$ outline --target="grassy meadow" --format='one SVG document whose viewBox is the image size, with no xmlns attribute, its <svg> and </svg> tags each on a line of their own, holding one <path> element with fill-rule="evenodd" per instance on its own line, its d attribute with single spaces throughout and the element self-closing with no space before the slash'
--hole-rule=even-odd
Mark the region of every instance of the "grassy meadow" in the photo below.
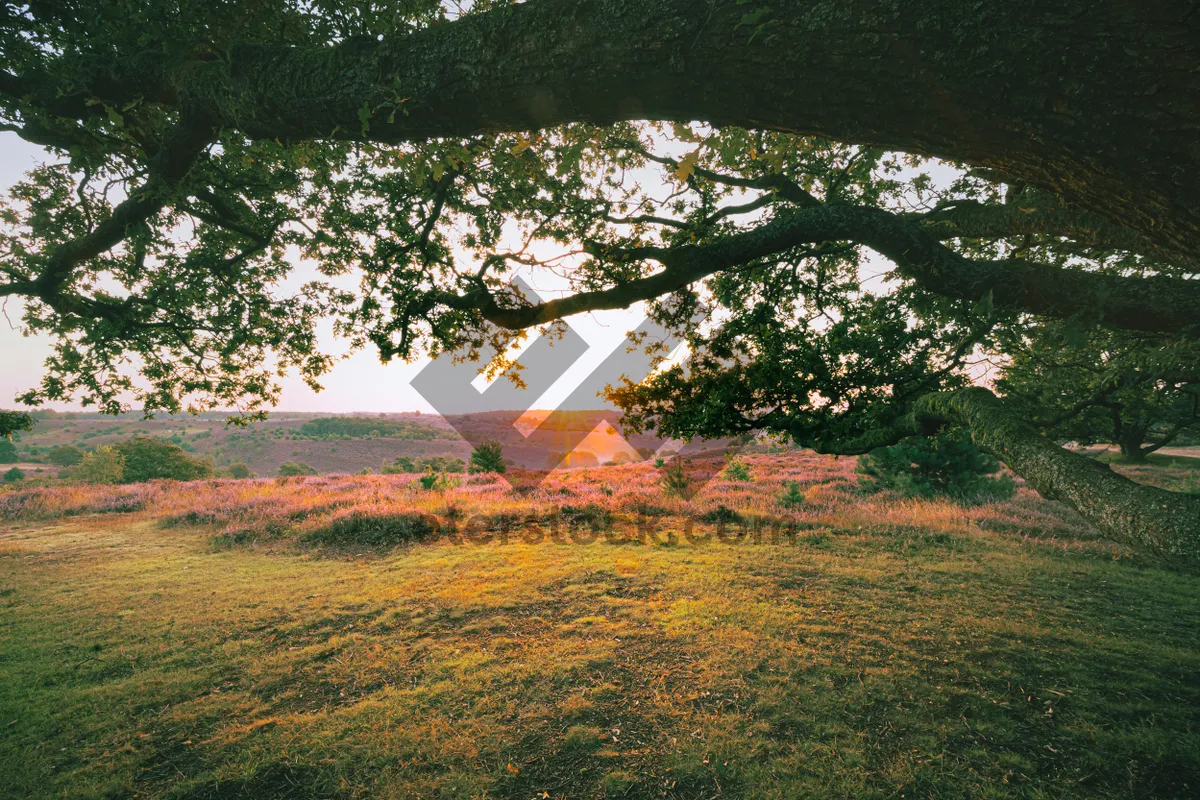
<svg viewBox="0 0 1200 800">
<path fill-rule="evenodd" d="M 414 476 L 366 475 L 104 487 L 67 485 L 0 490 L 0 795 L 15 797 L 286 798 L 1059 798 L 1200 797 L 1200 571 L 1133 554 L 1093 534 L 1072 512 L 1023 488 L 1009 501 L 968 506 L 858 493 L 852 460 L 789 453 L 749 456 L 752 481 L 715 480 L 690 499 L 664 496 L 648 463 L 556 472 L 541 487 L 476 475 L 442 491 L 425 491 Z M 1193 481 L 1193 465 L 1160 463 L 1136 469 L 1165 486 Z"/>
</svg>

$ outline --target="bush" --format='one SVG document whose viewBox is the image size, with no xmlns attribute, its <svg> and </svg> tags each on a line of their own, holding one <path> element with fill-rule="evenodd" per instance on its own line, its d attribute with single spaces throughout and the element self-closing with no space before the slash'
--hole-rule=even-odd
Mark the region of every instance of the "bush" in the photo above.
<svg viewBox="0 0 1200 800">
<path fill-rule="evenodd" d="M 314 468 L 302 462 L 285 461 L 279 466 L 277 475 L 280 477 L 309 476 L 318 474 Z"/>
<path fill-rule="evenodd" d="M 892 490 L 904 495 L 925 497 L 944 496 L 960 499 L 1000 499 L 1010 497 L 1016 489 L 1013 481 L 1007 476 L 989 477 L 1000 470 L 1000 464 L 995 458 L 979 450 L 963 433 L 956 431 L 932 437 L 912 437 L 890 447 L 878 449 L 859 459 L 856 469 L 861 475 L 860 484 L 869 491 Z"/>
<path fill-rule="evenodd" d="M 471 474 L 488 473 L 504 474 L 506 467 L 501 446 L 498 441 L 490 440 L 483 442 L 475 448 L 470 457 L 468 470 Z"/>
<path fill-rule="evenodd" d="M 687 497 L 690 492 L 691 480 L 683 467 L 682 459 L 676 458 L 672 464 L 663 471 L 660 481 L 664 495 L 671 497 Z"/>
<path fill-rule="evenodd" d="M 69 467 L 77 465 L 82 461 L 84 453 L 78 448 L 71 445 L 58 445 L 50 448 L 47 452 L 47 456 L 50 462 L 56 465 L 64 467 Z"/>
<path fill-rule="evenodd" d="M 404 543 L 424 539 L 436 532 L 436 525 L 430 516 L 414 513 L 396 513 L 376 514 L 353 512 L 333 519 L 322 527 L 305 534 L 302 538 L 309 543 L 338 547 L 365 547 L 375 549 L 385 549 Z"/>
<path fill-rule="evenodd" d="M 395 458 L 392 464 L 384 463 L 381 469 L 381 474 L 404 474 L 417 472 L 421 471 L 419 465 L 411 457 L 405 456 Z"/>
<path fill-rule="evenodd" d="M 6 483 L 15 483 L 19 481 L 24 480 L 26 476 L 24 472 L 18 468 L 14 467 L 3 474 L 3 481 Z"/>
<path fill-rule="evenodd" d="M 231 477 L 241 480 L 250 478 L 252 474 L 248 466 L 242 462 L 238 462 L 230 465 L 228 468 Z"/>
<path fill-rule="evenodd" d="M 16 446 L 6 438 L 0 438 L 0 464 L 8 464 L 17 463 L 19 459 Z"/>
<path fill-rule="evenodd" d="M 737 523 L 742 521 L 742 516 L 734 510 L 730 509 L 721 503 L 716 509 L 711 510 L 699 515 L 699 520 L 706 523 L 720 525 Z"/>
<path fill-rule="evenodd" d="M 611 528 L 614 520 L 612 512 L 605 507 L 590 503 L 582 506 L 563 505 L 559 511 L 561 519 L 569 526 L 587 526 L 595 530 L 605 530 Z"/>
<path fill-rule="evenodd" d="M 123 483 L 137 483 L 158 479 L 188 481 L 211 477 L 214 471 L 208 463 L 192 458 L 178 446 L 162 439 L 146 436 L 136 436 L 113 446 L 124 458 Z"/>
<path fill-rule="evenodd" d="M 71 474 L 75 479 L 86 483 L 99 484 L 110 484 L 119 483 L 123 481 L 125 462 L 124 457 L 115 447 L 105 445 L 85 454 L 77 467 L 73 469 Z"/>
<path fill-rule="evenodd" d="M 595 467 L 600 465 L 599 459 L 594 453 L 584 450 L 576 450 L 571 452 L 565 457 L 564 466 L 568 468 L 581 467 Z"/>
<path fill-rule="evenodd" d="M 784 481 L 785 492 L 778 498 L 778 503 L 783 509 L 795 510 L 801 508 L 805 502 L 805 497 L 801 489 L 798 481 Z"/>
<path fill-rule="evenodd" d="M 433 466 L 437 470 L 449 473 L 462 473 L 466 471 L 466 462 L 462 459 L 457 457 L 439 456 L 435 456 L 426 459 L 426 463 Z"/>
<path fill-rule="evenodd" d="M 731 454 L 727 456 L 727 465 L 724 471 L 725 480 L 741 482 L 747 482 L 752 480 L 752 475 L 750 469 L 749 464 L 737 455 Z"/>
<path fill-rule="evenodd" d="M 454 488 L 458 485 L 458 479 L 449 477 L 443 472 L 435 472 L 432 466 L 427 466 L 427 472 L 418 479 L 419 484 L 425 491 L 445 491 Z"/>
</svg>

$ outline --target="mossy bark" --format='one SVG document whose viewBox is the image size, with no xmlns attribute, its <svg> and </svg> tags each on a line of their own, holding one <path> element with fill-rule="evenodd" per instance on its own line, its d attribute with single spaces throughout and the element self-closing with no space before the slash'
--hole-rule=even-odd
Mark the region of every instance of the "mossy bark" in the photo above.
<svg viewBox="0 0 1200 800">
<path fill-rule="evenodd" d="M 1119 542 L 1165 555 L 1193 559 L 1200 558 L 1200 496 L 1172 492 L 1132 482 L 1096 460 L 1067 450 L 1049 441 L 987 389 L 977 388 L 927 395 L 917 402 L 911 424 L 915 430 L 946 422 L 968 428 L 976 445 L 997 457 L 1042 495 L 1067 503 L 1099 530 Z"/>
</svg>

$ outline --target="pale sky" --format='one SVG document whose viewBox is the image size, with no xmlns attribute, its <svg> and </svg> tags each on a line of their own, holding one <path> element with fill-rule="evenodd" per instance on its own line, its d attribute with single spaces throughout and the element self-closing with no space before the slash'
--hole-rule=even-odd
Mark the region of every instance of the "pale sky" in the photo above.
<svg viewBox="0 0 1200 800">
<path fill-rule="evenodd" d="M 408 384 L 422 365 L 397 362 L 383 366 L 372 348 L 354 354 L 340 363 L 323 379 L 324 391 L 315 393 L 296 377 L 285 379 L 278 410 L 346 412 L 355 411 L 392 412 L 418 410 L 429 412 L 434 410 Z M 598 364 L 623 341 L 625 333 L 637 325 L 642 315 L 636 312 L 618 311 L 576 316 L 569 322 L 592 348 L 543 396 L 530 401 L 530 408 L 553 408 Z M 5 310 L 12 325 L 0 315 L 0 407 L 13 407 L 14 396 L 36 385 L 43 374 L 42 364 L 49 350 L 47 337 L 25 337 L 18 328 L 21 314 L 20 301 L 10 298 Z M 26 143 L 13 133 L 0 133 L 0 188 L 4 193 L 31 168 L 49 156 L 42 148 Z M 345 352 L 345 347 L 328 335 L 323 342 L 329 352 Z M 55 404 L 59 410 L 82 410 L 81 406 L 73 404 Z M 534 280 L 534 288 L 546 289 Z"/>
</svg>

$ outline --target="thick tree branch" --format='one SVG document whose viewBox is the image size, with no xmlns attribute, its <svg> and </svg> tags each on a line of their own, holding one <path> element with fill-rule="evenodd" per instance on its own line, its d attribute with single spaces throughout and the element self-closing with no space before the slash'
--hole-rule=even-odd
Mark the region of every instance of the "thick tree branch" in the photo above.
<svg viewBox="0 0 1200 800">
<path fill-rule="evenodd" d="M 383 41 L 350 41 L 338 46 L 255 45 L 235 48 L 228 58 L 173 66 L 162 88 L 127 82 L 138 96 L 151 92 L 206 112 L 253 137 L 290 140 L 334 137 L 394 142 L 486 132 L 536 129 L 577 120 L 601 124 L 628 119 L 694 120 L 812 134 L 972 163 L 1048 190 L 1187 256 L 1200 246 L 1200 208 L 1193 179 L 1200 162 L 1194 144 L 1200 132 L 1200 40 L 1196 18 L 1149 3 L 1017 0 L 980 6 L 949 0 L 900 5 L 889 0 L 775 0 L 767 24 L 757 37 L 738 25 L 746 8 L 733 0 L 716 0 L 701 14 L 692 0 L 532 0 Z"/>
<path fill-rule="evenodd" d="M 501 307 L 487 293 L 475 292 L 463 297 L 447 294 L 441 299 L 453 308 L 476 308 L 492 323 L 509 328 L 529 327 L 587 311 L 620 308 L 676 291 L 717 272 L 742 266 L 806 244 L 846 240 L 869 246 L 894 262 L 898 273 L 933 293 L 970 301 L 990 300 L 995 306 L 1055 318 L 1079 318 L 1132 330 L 1173 333 L 1186 331 L 1200 323 L 1200 281 L 1161 276 L 1138 278 L 1050 266 L 1021 259 L 989 261 L 967 259 L 939 241 L 914 221 L 881 209 L 862 206 L 824 204 L 792 211 L 758 227 L 708 244 L 665 248 L 651 247 L 596 253 L 603 258 L 652 259 L 665 265 L 662 271 L 603 290 L 581 292 L 568 297 L 517 308 Z"/>
<path fill-rule="evenodd" d="M 930 394 L 917 399 L 908 415 L 891 428 L 851 442 L 818 442 L 818 452 L 857 453 L 894 443 L 905 436 L 925 435 L 947 424 L 968 429 L 976 445 L 996 456 L 1043 496 L 1066 502 L 1098 529 L 1118 542 L 1166 555 L 1194 559 L 1200 556 L 1200 496 L 1170 492 L 1133 482 L 1093 459 L 1064 449 L 1039 434 L 1037 430 L 987 389 L 976 387 L 951 392 Z"/>
<path fill-rule="evenodd" d="M 1082 248 L 1095 249 L 1122 250 L 1154 255 L 1169 261 L 1183 263 L 1194 268 L 1200 263 L 1195 256 L 1187 258 L 1158 247 L 1144 235 L 1123 225 L 1117 224 L 1099 214 L 1066 207 L 1057 198 L 1043 195 L 1025 202 L 1000 204 L 963 200 L 956 200 L 930 212 L 903 214 L 905 218 L 921 222 L 927 231 L 941 240 L 956 238 L 979 239 L 1010 239 L 1026 234 L 1037 234 L 1070 239 Z"/>
</svg>

